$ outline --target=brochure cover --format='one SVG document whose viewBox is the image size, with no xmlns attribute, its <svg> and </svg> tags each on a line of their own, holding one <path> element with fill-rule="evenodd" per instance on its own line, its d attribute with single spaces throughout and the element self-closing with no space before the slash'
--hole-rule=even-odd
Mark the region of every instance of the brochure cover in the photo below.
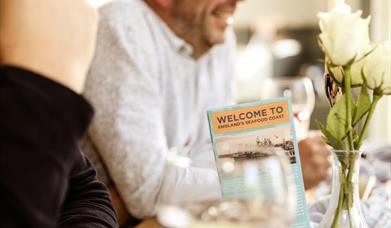
<svg viewBox="0 0 391 228">
<path fill-rule="evenodd" d="M 293 227 L 298 228 L 310 227 L 305 197 L 300 161 L 293 120 L 293 114 L 291 106 L 291 102 L 289 98 L 284 97 L 282 98 L 271 99 L 219 108 L 208 111 L 208 118 L 213 148 L 218 169 L 222 194 L 224 198 L 244 197 L 249 193 L 249 189 L 242 187 L 245 181 L 240 174 L 228 175 L 223 169 L 221 165 L 221 161 L 228 159 L 239 165 L 244 160 L 251 160 L 263 155 L 257 152 L 256 148 L 278 148 L 289 160 L 289 165 L 288 172 L 291 172 L 296 189 L 296 208 L 294 216 Z M 273 182 L 273 179 L 263 178 L 260 185 L 266 188 L 272 184 L 278 184 Z M 258 176 L 266 177 L 258 170 Z M 272 151 L 277 151 L 277 149 L 273 149 Z"/>
</svg>

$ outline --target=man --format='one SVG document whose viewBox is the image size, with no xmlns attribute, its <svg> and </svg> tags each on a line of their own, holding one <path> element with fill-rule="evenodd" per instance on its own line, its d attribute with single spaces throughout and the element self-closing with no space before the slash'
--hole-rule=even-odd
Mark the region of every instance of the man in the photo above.
<svg viewBox="0 0 391 228">
<path fill-rule="evenodd" d="M 89 155 L 98 152 L 103 159 L 116 186 L 130 212 L 140 218 L 155 215 L 156 206 L 162 203 L 204 200 L 221 197 L 206 117 L 206 109 L 223 106 L 231 102 L 233 67 L 235 41 L 232 32 L 228 27 L 239 0 L 134 0 L 113 2 L 101 8 L 100 13 L 101 17 L 98 34 L 97 51 L 87 81 L 85 94 L 97 110 L 96 116 L 89 131 L 89 136 L 86 142 L 85 150 Z M 177 157 L 178 155 L 190 158 L 192 164 L 187 164 Z M 324 173 L 326 165 L 320 167 Z M 305 146 L 312 147 L 312 142 Z M 307 147 L 305 151 L 312 151 Z"/>
<path fill-rule="evenodd" d="M 0 0 L 0 178 L 0 227 L 91 227 L 98 228 L 117 227 L 116 218 L 109 195 L 104 185 L 96 179 L 96 172 L 89 162 L 80 152 L 78 144 L 90 121 L 92 114 L 92 108 L 78 93 L 82 92 L 87 71 L 94 52 L 97 26 L 97 13 L 85 0 L 70 1 L 66 0 Z"/>
</svg>

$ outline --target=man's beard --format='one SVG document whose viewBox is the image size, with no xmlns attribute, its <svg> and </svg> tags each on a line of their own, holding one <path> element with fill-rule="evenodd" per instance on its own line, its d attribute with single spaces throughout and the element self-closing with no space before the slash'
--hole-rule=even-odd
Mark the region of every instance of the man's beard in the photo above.
<svg viewBox="0 0 391 228">
<path fill-rule="evenodd" d="M 201 55 L 211 49 L 215 44 L 211 42 L 207 35 L 206 17 L 202 14 L 198 19 L 190 14 L 180 11 L 173 14 L 174 22 L 175 24 L 173 30 L 179 37 L 183 39 L 188 43 L 193 46 L 194 51 L 197 52 L 196 55 L 197 56 Z"/>
</svg>

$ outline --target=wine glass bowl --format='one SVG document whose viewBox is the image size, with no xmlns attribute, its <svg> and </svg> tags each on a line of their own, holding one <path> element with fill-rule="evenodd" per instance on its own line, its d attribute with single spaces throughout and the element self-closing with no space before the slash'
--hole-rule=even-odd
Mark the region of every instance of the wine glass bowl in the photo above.
<svg viewBox="0 0 391 228">
<path fill-rule="evenodd" d="M 266 78 L 263 83 L 261 87 L 260 95 L 261 99 L 275 98 L 284 96 L 285 97 L 291 97 L 293 116 L 294 114 L 294 122 L 298 139 L 304 138 L 308 133 L 310 122 L 310 117 L 315 105 L 315 97 L 313 85 L 311 81 L 308 77 L 298 76 L 286 77 L 288 76 L 283 76 L 279 77 L 274 77 Z"/>
<path fill-rule="evenodd" d="M 267 227 L 275 227 L 286 228 L 291 227 L 294 215 L 294 196 L 295 192 L 291 177 L 288 170 L 289 164 L 289 160 L 285 152 L 274 147 L 267 147 L 255 145 L 239 144 L 226 147 L 231 156 L 226 156 L 217 159 L 217 162 L 222 190 L 223 198 L 212 201 L 197 202 L 181 205 L 175 205 L 160 211 L 160 222 L 163 226 L 196 228 L 197 227 L 244 227 L 248 228 Z M 172 216 L 172 223 L 163 223 Z M 178 221 L 185 221 L 185 226 L 184 223 L 178 224 Z"/>
</svg>

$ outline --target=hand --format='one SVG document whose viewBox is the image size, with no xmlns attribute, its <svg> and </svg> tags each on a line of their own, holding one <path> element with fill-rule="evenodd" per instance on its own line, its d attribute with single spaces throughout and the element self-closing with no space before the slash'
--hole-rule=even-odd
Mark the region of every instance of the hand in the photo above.
<svg viewBox="0 0 391 228">
<path fill-rule="evenodd" d="M 302 170 L 305 188 L 307 190 L 312 188 L 316 186 L 323 180 L 327 177 L 328 171 L 329 166 L 330 168 L 330 163 L 329 159 L 330 151 L 327 147 L 322 140 L 320 136 L 310 136 L 300 141 L 298 145 L 299 149 Z"/>
<path fill-rule="evenodd" d="M 24 68 L 43 75 L 68 87 L 80 93 L 84 86 L 85 77 L 94 52 L 97 27 L 97 11 L 85 0 L 0 0 L 0 65 L 11 65 Z"/>
</svg>

